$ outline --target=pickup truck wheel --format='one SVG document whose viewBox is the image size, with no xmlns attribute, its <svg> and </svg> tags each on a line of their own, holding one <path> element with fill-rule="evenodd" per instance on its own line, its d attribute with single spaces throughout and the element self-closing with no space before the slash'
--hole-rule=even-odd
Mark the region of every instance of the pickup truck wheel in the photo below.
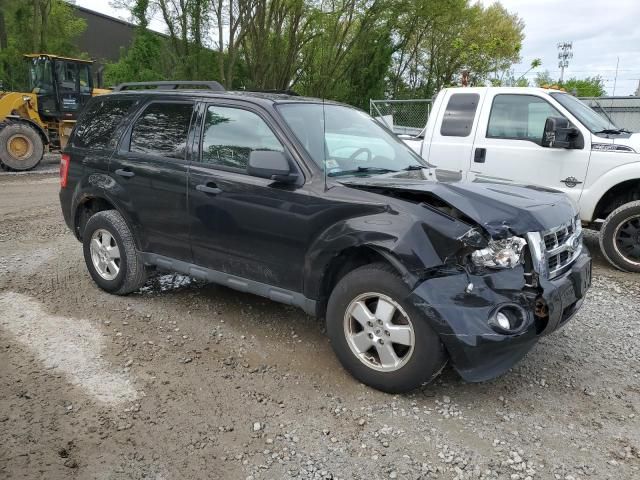
<svg viewBox="0 0 640 480">
<path fill-rule="evenodd" d="M 135 243 L 131 232 L 120 213 L 114 210 L 105 210 L 97 213 L 90 217 L 86 224 L 83 234 L 83 248 L 85 261 L 90 274 L 96 284 L 106 292 L 123 295 L 133 292 L 143 286 L 146 280 L 146 270 L 141 257 L 135 247 Z"/>
<path fill-rule="evenodd" d="M 640 272 L 640 201 L 635 201 L 623 205 L 611 213 L 606 219 L 600 231 L 600 244 L 602 252 L 609 262 L 619 269 L 628 272 Z"/>
<path fill-rule="evenodd" d="M 24 171 L 32 169 L 37 166 L 43 157 L 44 151 L 44 145 L 41 135 L 31 126 L 22 122 L 10 122 L 0 126 L 0 163 L 9 170 Z"/>
<path fill-rule="evenodd" d="M 420 311 L 407 300 L 410 291 L 395 270 L 386 264 L 374 264 L 361 267 L 349 273 L 338 282 L 330 296 L 327 308 L 327 330 L 333 349 L 344 367 L 359 381 L 379 390 L 390 393 L 401 393 L 410 391 L 430 381 L 440 373 L 447 360 L 444 348 L 438 336 L 429 326 Z"/>
</svg>

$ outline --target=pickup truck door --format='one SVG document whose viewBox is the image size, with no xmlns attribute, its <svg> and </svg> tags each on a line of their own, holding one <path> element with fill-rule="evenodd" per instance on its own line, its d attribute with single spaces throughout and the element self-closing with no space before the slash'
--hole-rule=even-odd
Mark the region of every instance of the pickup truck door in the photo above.
<svg viewBox="0 0 640 480">
<path fill-rule="evenodd" d="M 469 93 L 448 89 L 442 102 L 438 102 L 441 106 L 437 112 L 431 114 L 436 115 L 435 127 L 431 133 L 431 138 L 425 138 L 421 156 L 428 161 L 434 168 L 436 179 L 440 181 L 457 181 L 465 179 L 471 158 L 480 100 L 480 95 L 474 92 Z"/>
<path fill-rule="evenodd" d="M 484 182 L 513 183 L 542 186 L 562 191 L 577 202 L 580 197 L 587 172 L 591 149 L 589 132 L 570 117 L 560 105 L 554 105 L 546 96 L 531 94 L 491 93 L 486 96 L 482 110 L 473 148 L 473 154 L 468 177 L 469 181 Z M 580 129 L 584 142 L 584 147 L 580 149 L 549 148 L 542 146 L 542 137 L 546 118 L 551 116 L 568 118 L 571 124 Z"/>
</svg>

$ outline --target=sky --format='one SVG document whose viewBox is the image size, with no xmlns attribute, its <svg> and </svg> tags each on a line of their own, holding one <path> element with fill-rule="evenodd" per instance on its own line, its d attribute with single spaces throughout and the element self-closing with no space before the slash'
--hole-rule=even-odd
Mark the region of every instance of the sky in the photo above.
<svg viewBox="0 0 640 480">
<path fill-rule="evenodd" d="M 640 0 L 617 0 L 608 2 L 600 0 L 500 0 L 507 10 L 518 15 L 525 22 L 522 62 L 514 67 L 516 78 L 524 74 L 534 58 L 542 59 L 542 66 L 525 76 L 533 80 L 537 71 L 549 70 L 552 78 L 559 78 L 557 43 L 573 41 L 573 56 L 565 73 L 565 79 L 598 75 L 602 77 L 608 95 L 629 95 L 635 93 L 640 81 Z M 129 21 L 129 12 L 112 8 L 107 0 L 76 0 L 75 4 Z M 161 31 L 165 30 L 163 21 L 153 20 L 150 27 Z M 493 0 L 479 0 L 485 5 L 492 4 Z M 616 64 L 619 58 L 619 64 L 616 82 Z"/>
</svg>

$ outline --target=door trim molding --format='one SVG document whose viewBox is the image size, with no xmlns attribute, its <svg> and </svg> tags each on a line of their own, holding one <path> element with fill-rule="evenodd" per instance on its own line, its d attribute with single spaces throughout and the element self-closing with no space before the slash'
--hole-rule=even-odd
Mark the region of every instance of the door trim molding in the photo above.
<svg viewBox="0 0 640 480">
<path fill-rule="evenodd" d="M 209 269 L 205 267 L 149 252 L 141 252 L 145 265 L 150 265 L 161 269 L 179 273 L 190 276 L 196 279 L 222 285 L 240 291 L 254 294 L 281 303 L 298 307 L 311 316 L 316 316 L 316 310 L 317 302 L 305 296 L 301 293 L 295 292 L 252 280 L 247 279 L 216 270 Z"/>
</svg>

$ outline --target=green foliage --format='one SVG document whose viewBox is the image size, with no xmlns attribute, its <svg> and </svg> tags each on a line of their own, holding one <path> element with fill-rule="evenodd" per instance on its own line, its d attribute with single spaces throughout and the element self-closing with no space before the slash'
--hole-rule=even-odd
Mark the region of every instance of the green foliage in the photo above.
<svg viewBox="0 0 640 480">
<path fill-rule="evenodd" d="M 593 77 L 587 77 L 583 79 L 572 78 L 562 83 L 562 87 L 568 92 L 580 97 L 597 97 L 604 96 L 606 92 L 602 78 L 598 75 Z"/>
<path fill-rule="evenodd" d="M 75 16 L 72 7 L 62 0 L 0 0 L 0 8 L 2 12 L 0 19 L 0 39 L 6 35 L 6 46 L 0 40 L 0 79 L 5 89 L 18 90 L 26 88 L 27 67 L 22 55 L 28 53 L 34 53 L 38 52 L 78 57 L 82 55 L 77 46 L 76 40 L 86 27 L 85 21 Z"/>
</svg>

